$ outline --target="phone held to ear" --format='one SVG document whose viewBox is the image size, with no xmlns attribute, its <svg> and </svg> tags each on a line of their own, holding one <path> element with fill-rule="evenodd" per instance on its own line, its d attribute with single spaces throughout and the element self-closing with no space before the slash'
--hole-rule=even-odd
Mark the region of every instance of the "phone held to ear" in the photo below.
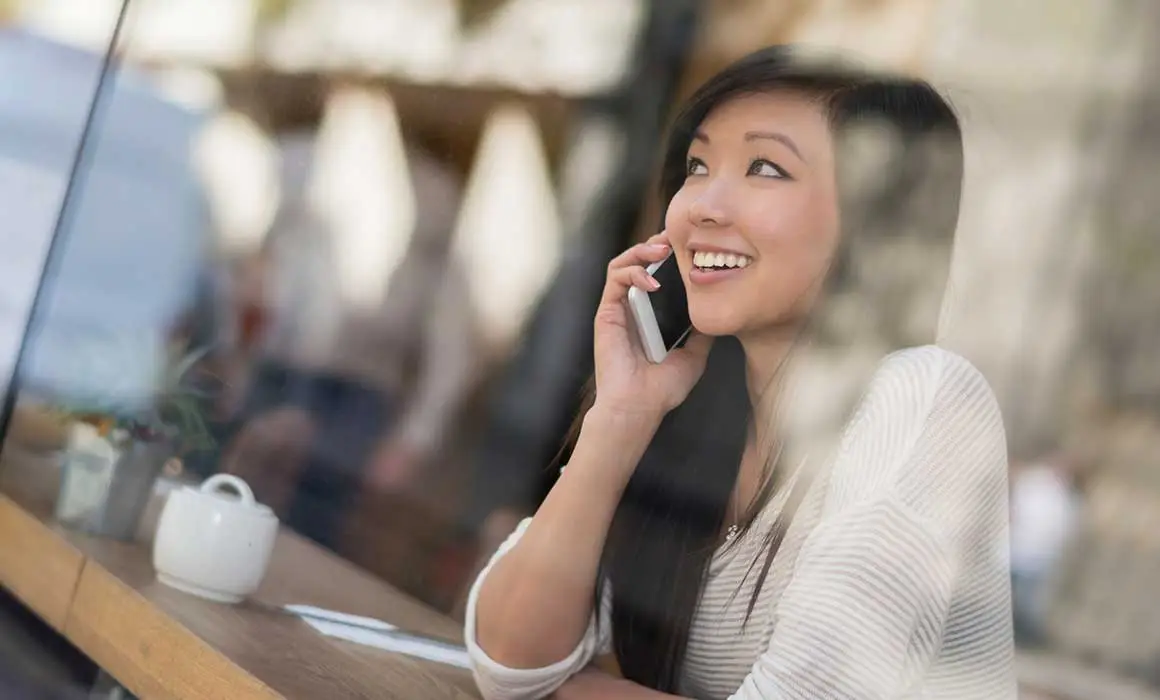
<svg viewBox="0 0 1160 700">
<path fill-rule="evenodd" d="M 671 254 L 665 260 L 651 265 L 645 270 L 660 283 L 660 288 L 653 292 L 646 292 L 635 287 L 629 289 L 628 302 L 644 353 L 651 363 L 661 363 L 671 350 L 681 346 L 691 331 L 686 292 L 675 257 Z"/>
</svg>

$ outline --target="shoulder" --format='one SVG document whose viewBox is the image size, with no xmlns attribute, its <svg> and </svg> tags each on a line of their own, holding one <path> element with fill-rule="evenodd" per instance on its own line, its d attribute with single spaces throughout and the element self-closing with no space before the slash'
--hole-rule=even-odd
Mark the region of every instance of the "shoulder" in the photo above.
<svg viewBox="0 0 1160 700">
<path fill-rule="evenodd" d="M 847 428 L 847 433 L 878 432 L 886 428 L 897 437 L 914 437 L 931 417 L 938 403 L 942 401 L 943 387 L 949 382 L 987 386 L 981 375 L 963 358 L 936 346 L 922 346 L 898 350 L 881 359 L 866 384 L 860 400 Z"/>
<path fill-rule="evenodd" d="M 938 346 L 929 345 L 899 350 L 883 359 L 872 381 L 866 400 L 882 404 L 917 405 L 922 409 L 912 413 L 919 431 L 945 430 L 977 433 L 981 431 L 993 433 L 993 437 L 1003 438 L 1002 419 L 999 404 L 991 387 L 982 373 L 964 357 Z"/>
<path fill-rule="evenodd" d="M 1006 475 L 1006 442 L 999 406 L 988 383 L 980 371 L 965 358 L 935 345 L 898 350 L 882 359 L 869 382 L 862 399 L 845 432 L 834 477 L 859 485 L 859 493 L 893 491 L 906 485 L 926 484 L 929 479 L 958 481 L 979 479 L 983 472 Z"/>
<path fill-rule="evenodd" d="M 897 381 L 904 380 L 928 387 L 940 384 L 948 380 L 965 380 L 986 387 L 987 383 L 981 372 L 967 359 L 947 349 L 934 345 L 926 345 L 902 349 L 885 356 L 878 366 L 876 377 Z"/>
<path fill-rule="evenodd" d="M 865 400 L 885 404 L 918 404 L 923 408 L 916 417 L 923 423 L 951 418 L 957 406 L 975 413 L 980 417 L 999 419 L 999 405 L 989 384 L 984 376 L 970 361 L 955 353 L 935 345 L 926 345 L 897 351 L 885 357 L 879 365 L 870 384 Z"/>
<path fill-rule="evenodd" d="M 884 371 L 898 382 L 908 381 L 922 387 L 926 400 L 925 415 L 914 432 L 905 463 L 897 475 L 900 497 L 934 519 L 958 521 L 998 503 L 1007 486 L 1007 453 L 1006 436 L 998 401 L 983 374 L 965 358 L 941 348 L 926 346 L 896 353 L 884 363 Z M 955 513 L 966 508 L 959 518 Z"/>
</svg>

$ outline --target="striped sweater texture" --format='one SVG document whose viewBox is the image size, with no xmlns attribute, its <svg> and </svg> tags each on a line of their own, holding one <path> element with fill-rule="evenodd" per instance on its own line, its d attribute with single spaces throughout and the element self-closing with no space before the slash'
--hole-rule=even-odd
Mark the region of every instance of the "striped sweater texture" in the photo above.
<svg viewBox="0 0 1160 700">
<path fill-rule="evenodd" d="M 716 551 L 691 632 L 680 695 L 700 699 L 770 700 L 873 699 L 1003 700 L 1016 698 L 1008 568 L 1007 457 L 1003 426 L 997 403 L 983 376 L 965 359 L 932 345 L 893 353 L 878 368 L 835 453 L 814 478 L 779 551 L 751 618 L 743 623 L 756 577 L 749 571 L 795 480 L 791 478 L 761 513 L 754 527 L 737 541 Z M 510 669 L 494 662 L 475 641 L 474 622 L 479 583 L 487 576 L 491 565 L 480 574 L 468 600 L 466 638 L 479 688 L 487 700 L 531 700 L 545 697 L 610 647 L 609 624 L 593 625 L 569 657 L 542 669 Z M 495 554 L 492 564 L 517 544 L 527 520 Z"/>
</svg>

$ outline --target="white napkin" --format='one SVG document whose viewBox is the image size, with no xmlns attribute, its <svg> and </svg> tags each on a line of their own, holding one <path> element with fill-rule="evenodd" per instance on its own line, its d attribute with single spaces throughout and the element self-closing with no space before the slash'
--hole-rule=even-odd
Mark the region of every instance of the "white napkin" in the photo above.
<svg viewBox="0 0 1160 700">
<path fill-rule="evenodd" d="M 395 626 L 377 619 L 352 615 L 305 605 L 286 605 L 285 610 L 294 614 L 323 635 L 385 650 L 462 668 L 470 668 L 470 658 L 465 648 L 450 644 L 412 635 L 401 631 Z"/>
</svg>

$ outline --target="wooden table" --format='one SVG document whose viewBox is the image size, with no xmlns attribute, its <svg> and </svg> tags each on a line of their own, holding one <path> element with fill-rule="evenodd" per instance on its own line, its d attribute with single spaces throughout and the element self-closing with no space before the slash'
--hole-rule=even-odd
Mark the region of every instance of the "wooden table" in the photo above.
<svg viewBox="0 0 1160 700">
<path fill-rule="evenodd" d="M 155 503 L 143 519 L 144 541 L 130 544 L 78 534 L 53 523 L 50 516 L 60 474 L 52 461 L 6 448 L 0 461 L 0 584 L 136 695 L 144 699 L 183 700 L 304 700 L 477 698 L 470 674 L 463 670 L 325 637 L 297 619 L 250 605 L 221 605 L 191 597 L 155 582 L 148 541 L 160 509 Z M 343 560 L 289 532 L 280 532 L 267 577 L 253 599 L 268 604 L 302 603 L 386 620 L 406 629 L 456 642 L 462 639 L 458 625 Z"/>
</svg>

